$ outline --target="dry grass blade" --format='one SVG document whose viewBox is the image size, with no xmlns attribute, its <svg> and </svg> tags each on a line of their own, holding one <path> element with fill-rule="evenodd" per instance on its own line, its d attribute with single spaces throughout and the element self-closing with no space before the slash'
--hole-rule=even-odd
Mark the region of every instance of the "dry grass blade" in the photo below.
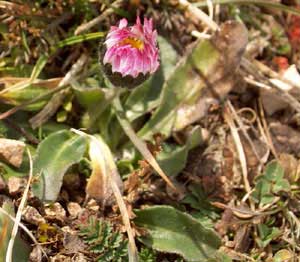
<svg viewBox="0 0 300 262">
<path fill-rule="evenodd" d="M 131 226 L 130 222 L 130 218 L 127 209 L 126 205 L 122 197 L 122 195 L 118 186 L 114 180 L 109 176 L 108 175 L 108 179 L 111 184 L 111 187 L 115 196 L 122 218 L 124 224 L 127 232 L 129 244 L 128 250 L 129 254 L 129 262 L 138 262 L 138 252 L 135 244 L 134 233 Z M 112 172 L 116 172 L 116 170 L 111 170 Z"/>
<path fill-rule="evenodd" d="M 214 8 L 212 0 L 206 0 L 208 8 L 209 16 L 211 19 L 212 21 L 214 17 Z"/>
<path fill-rule="evenodd" d="M 248 179 L 247 164 L 245 153 L 243 147 L 237 128 L 231 115 L 229 107 L 226 107 L 224 113 L 224 118 L 228 125 L 230 129 L 238 154 L 241 166 L 244 184 L 245 189 L 248 194 L 252 193 L 251 192 L 251 189 L 250 184 Z M 250 200 L 251 209 L 254 210 L 254 204 Z"/>
<path fill-rule="evenodd" d="M 211 37 L 211 35 L 203 32 L 200 32 L 195 30 L 191 32 L 192 36 L 193 36 L 199 39 L 210 39 Z"/>
<path fill-rule="evenodd" d="M 31 76 L 28 78 L 15 78 L 20 80 L 18 81 L 16 81 L 16 83 L 0 91 L 0 94 L 4 94 L 10 91 L 14 91 L 23 89 L 32 84 L 41 81 L 37 81 L 37 77 L 39 76 L 46 64 L 48 60 L 48 57 L 45 55 L 41 55 L 43 56 L 40 56 L 31 72 Z M 7 79 L 3 78 L 5 79 L 0 79 L 2 83 L 3 82 Z"/>
<path fill-rule="evenodd" d="M 8 1 L 0 1 L 0 8 L 12 8 L 17 4 L 12 3 Z"/>
<path fill-rule="evenodd" d="M 118 172 L 111 156 L 110 150 L 106 144 L 99 140 L 95 137 L 87 134 L 81 131 L 74 129 L 72 129 L 73 132 L 79 135 L 88 137 L 90 139 L 94 146 L 97 146 L 97 152 L 102 152 L 98 155 L 98 159 L 101 161 L 100 166 L 104 164 L 105 166 L 103 171 L 107 174 L 103 174 L 106 178 L 112 190 L 118 205 L 122 218 L 125 227 L 127 232 L 129 243 L 128 250 L 129 258 L 129 262 L 138 262 L 138 252 L 135 244 L 134 233 L 131 227 L 129 215 L 119 187 L 116 182 L 113 178 L 119 176 Z"/>
<path fill-rule="evenodd" d="M 250 145 L 253 152 L 258 161 L 262 164 L 261 158 L 260 158 L 256 149 L 251 139 L 248 134 L 244 125 L 240 118 L 236 112 L 230 101 L 227 101 L 227 105 L 230 109 L 234 118 L 242 132 L 243 132 L 243 134 L 247 140 L 249 144 Z"/>
<path fill-rule="evenodd" d="M 86 31 L 87 31 L 93 27 L 98 24 L 109 16 L 114 12 L 114 9 L 112 8 L 116 8 L 120 6 L 120 4 L 124 1 L 120 0 L 116 0 L 112 5 L 112 7 L 111 7 L 106 10 L 100 15 L 97 17 L 86 23 L 81 25 L 78 27 L 77 28 L 74 33 L 76 35 L 78 35 Z"/>
<path fill-rule="evenodd" d="M 112 155 L 109 149 L 98 135 L 97 139 L 93 136 L 89 143 L 89 155 L 92 171 L 87 183 L 86 187 L 86 191 L 87 195 L 101 202 L 102 206 L 109 206 L 113 204 L 114 194 L 110 184 L 112 183 L 109 179 L 113 180 L 118 186 L 121 192 L 123 189 L 123 183 L 121 178 L 118 172 L 113 172 L 110 170 L 116 170 L 116 166 L 113 159 Z M 108 161 L 110 169 L 108 169 Z"/>
<path fill-rule="evenodd" d="M 59 86 L 55 88 L 51 90 L 50 89 L 47 93 L 43 94 L 42 94 L 33 99 L 18 106 L 16 106 L 0 114 L 0 120 L 2 120 L 10 116 L 23 109 L 29 105 L 30 105 L 46 98 L 51 95 L 56 94 L 54 93 L 58 92 L 63 89 L 67 87 L 65 86 Z"/>
<path fill-rule="evenodd" d="M 212 19 L 212 18 L 205 13 L 200 9 L 190 3 L 189 1 L 185 0 L 179 0 L 179 4 L 182 8 L 186 9 L 194 16 L 200 20 L 205 24 L 211 29 L 214 31 L 218 30 L 219 28 L 219 27 Z"/>
<path fill-rule="evenodd" d="M 53 116 L 61 104 L 63 100 L 65 94 L 64 90 L 54 95 L 52 98 L 42 110 L 37 114 L 29 120 L 30 123 L 33 129 L 37 128 L 38 127 L 44 123 L 51 117 Z M 83 54 L 80 57 L 72 67 L 70 70 L 60 82 L 58 86 L 59 87 L 69 85 L 73 78 L 81 71 L 83 67 L 86 63 L 88 59 L 87 55 Z"/>
<path fill-rule="evenodd" d="M 106 163 L 107 170 L 109 170 L 107 177 L 115 197 L 122 216 L 122 219 L 126 229 L 128 237 L 129 243 L 128 252 L 129 250 L 129 262 L 137 262 L 138 260 L 138 254 L 137 249 L 135 243 L 134 235 L 133 231 L 131 227 L 129 215 L 126 206 L 119 188 L 116 182 L 112 177 L 110 174 L 116 174 L 113 176 L 118 176 L 117 172 L 118 173 L 115 166 L 112 162 L 113 160 L 104 156 L 106 156 L 110 153 L 109 148 L 105 145 L 99 145 L 99 141 L 97 139 L 96 143 L 98 144 L 100 150 L 103 151 L 102 148 L 107 149 L 104 151 L 109 151 L 109 152 L 103 152 L 103 156 Z M 94 140 L 96 140 L 96 138 L 94 137 L 90 137 Z"/>
<path fill-rule="evenodd" d="M 290 86 L 291 88 L 295 86 L 287 79 L 282 77 L 277 73 L 262 63 L 257 60 L 250 61 L 243 57 L 241 64 L 244 70 L 258 80 L 254 80 L 249 78 L 244 79 L 249 83 L 262 88 L 269 89 L 273 88 L 287 103 L 299 113 L 300 113 L 300 104 L 298 100 L 285 90 L 282 89 L 280 82 L 284 83 L 286 85 Z M 272 81 L 268 77 L 273 78 L 279 81 Z M 262 80 L 265 83 L 261 83 Z M 266 75 L 269 77 L 264 76 Z"/>
<path fill-rule="evenodd" d="M 272 87 L 263 83 L 257 81 L 249 77 L 245 76 L 244 79 L 246 82 L 254 86 L 268 90 L 270 90 Z"/>
<path fill-rule="evenodd" d="M 32 159 L 29 149 L 27 147 L 27 152 L 29 160 L 29 168 L 30 168 L 29 172 L 29 176 L 27 184 L 25 189 L 17 212 L 16 217 L 12 231 L 10 240 L 8 244 L 6 256 L 6 262 L 12 262 L 12 253 L 15 240 L 18 230 L 21 219 L 23 209 L 24 209 L 27 198 L 27 197 L 29 190 L 31 181 L 33 176 L 33 172 Z"/>
<path fill-rule="evenodd" d="M 263 107 L 261 100 L 259 100 L 259 110 L 261 117 L 261 122 L 258 118 L 259 129 L 260 127 L 261 132 L 265 139 L 273 155 L 278 159 L 278 155 L 275 149 L 274 145 L 272 141 L 271 135 L 266 121 L 264 112 Z M 261 123 L 262 122 L 262 125 Z"/>
</svg>

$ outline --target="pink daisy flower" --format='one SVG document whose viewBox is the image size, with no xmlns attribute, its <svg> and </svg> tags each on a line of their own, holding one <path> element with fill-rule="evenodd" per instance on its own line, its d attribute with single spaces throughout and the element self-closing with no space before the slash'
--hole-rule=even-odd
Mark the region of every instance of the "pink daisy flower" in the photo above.
<svg viewBox="0 0 300 262">
<path fill-rule="evenodd" d="M 128 26 L 128 22 L 125 18 L 120 21 L 118 26 L 112 26 L 108 34 L 104 43 L 106 48 L 102 62 L 104 66 L 111 65 L 111 73 L 120 73 L 123 78 L 129 76 L 136 78 L 141 74 L 144 76 L 148 76 L 154 73 L 159 68 L 159 53 L 157 45 L 157 34 L 156 30 L 153 30 L 153 23 L 151 19 L 144 18 L 144 25 L 142 25 L 139 17 L 137 17 L 136 22 L 133 26 Z"/>
</svg>

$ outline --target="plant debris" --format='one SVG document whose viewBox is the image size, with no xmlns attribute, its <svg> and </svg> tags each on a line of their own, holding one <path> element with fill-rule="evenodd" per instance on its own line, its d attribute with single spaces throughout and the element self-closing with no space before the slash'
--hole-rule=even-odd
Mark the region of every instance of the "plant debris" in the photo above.
<svg viewBox="0 0 300 262">
<path fill-rule="evenodd" d="M 300 254 L 300 189 L 299 185 L 300 175 L 300 16 L 299 1 L 239 1 L 135 0 L 97 1 L 72 0 L 52 1 L 45 0 L 21 1 L 0 1 L 0 261 L 35 261 L 188 262 L 288 262 L 298 261 Z M 125 86 L 129 75 L 135 88 L 118 88 L 111 83 L 100 64 L 104 62 L 100 51 L 104 45 L 110 50 L 105 58 L 119 76 L 118 85 Z M 110 46 L 116 31 L 120 33 L 117 46 Z M 110 57 L 113 48 L 119 51 Z"/>
</svg>

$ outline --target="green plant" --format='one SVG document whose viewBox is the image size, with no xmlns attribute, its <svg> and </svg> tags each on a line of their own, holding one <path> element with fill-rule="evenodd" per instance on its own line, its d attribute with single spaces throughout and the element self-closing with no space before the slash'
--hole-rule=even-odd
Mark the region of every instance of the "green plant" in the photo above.
<svg viewBox="0 0 300 262">
<path fill-rule="evenodd" d="M 156 261 L 156 252 L 154 250 L 144 247 L 146 248 L 142 248 L 139 253 L 139 261 L 142 262 L 151 262 Z"/>
<path fill-rule="evenodd" d="M 106 221 L 92 217 L 89 220 L 88 224 L 81 226 L 79 234 L 83 240 L 88 246 L 89 251 L 97 256 L 97 261 L 106 262 L 114 261 L 115 262 L 123 262 L 128 261 L 127 254 L 127 245 L 128 241 L 124 238 L 120 232 L 115 231 L 110 223 Z"/>
</svg>

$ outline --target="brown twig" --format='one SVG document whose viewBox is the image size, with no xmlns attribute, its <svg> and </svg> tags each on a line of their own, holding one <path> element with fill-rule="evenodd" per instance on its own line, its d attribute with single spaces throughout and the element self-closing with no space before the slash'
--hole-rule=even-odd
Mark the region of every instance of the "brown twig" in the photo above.
<svg viewBox="0 0 300 262">
<path fill-rule="evenodd" d="M 35 137 L 29 133 L 22 127 L 21 127 L 11 120 L 7 118 L 2 120 L 4 121 L 4 123 L 11 128 L 15 130 L 27 139 L 29 143 L 36 145 L 39 143 L 39 140 Z"/>
</svg>

